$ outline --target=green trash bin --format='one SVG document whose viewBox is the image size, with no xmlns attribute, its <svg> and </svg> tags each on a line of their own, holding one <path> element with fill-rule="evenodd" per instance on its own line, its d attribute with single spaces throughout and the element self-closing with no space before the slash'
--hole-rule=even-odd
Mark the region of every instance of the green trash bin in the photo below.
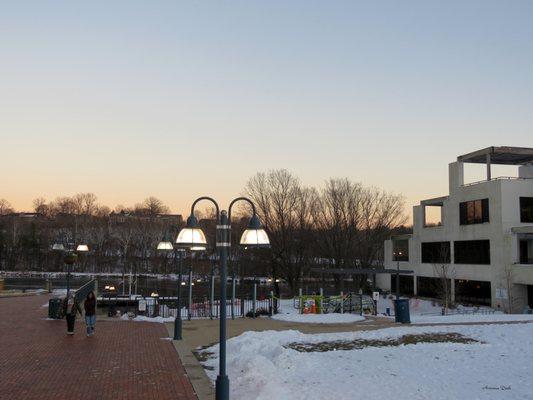
<svg viewBox="0 0 533 400">
<path fill-rule="evenodd" d="M 59 298 L 53 298 L 49 300 L 48 315 L 48 317 L 52 319 L 60 319 L 62 318 L 61 309 L 62 300 Z"/>
<path fill-rule="evenodd" d="M 407 299 L 399 299 L 394 301 L 395 307 L 395 322 L 400 323 L 410 323 L 409 300 Z"/>
</svg>

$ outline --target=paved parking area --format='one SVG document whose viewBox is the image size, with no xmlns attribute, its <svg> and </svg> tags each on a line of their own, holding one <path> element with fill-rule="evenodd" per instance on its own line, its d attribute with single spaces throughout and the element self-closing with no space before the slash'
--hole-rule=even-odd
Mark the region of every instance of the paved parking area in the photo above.
<svg viewBox="0 0 533 400">
<path fill-rule="evenodd" d="M 0 299 L 0 399 L 77 400 L 93 399 L 106 400 L 128 399 L 189 400 L 198 399 L 170 340 L 164 340 L 169 336 L 163 324 L 139 322 L 111 321 L 97 321 L 95 337 L 87 338 L 84 331 L 85 327 L 81 317 L 77 321 L 74 337 L 66 336 L 66 321 L 47 320 L 47 308 L 41 306 L 48 302 L 48 296 L 35 296 Z"/>
</svg>

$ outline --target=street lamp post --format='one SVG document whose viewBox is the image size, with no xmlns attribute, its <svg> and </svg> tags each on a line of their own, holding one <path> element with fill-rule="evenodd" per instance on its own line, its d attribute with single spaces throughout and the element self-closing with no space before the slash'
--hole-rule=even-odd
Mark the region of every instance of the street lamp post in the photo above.
<svg viewBox="0 0 533 400">
<path fill-rule="evenodd" d="M 231 245 L 230 231 L 231 229 L 231 211 L 234 204 L 238 201 L 244 201 L 251 205 L 253 214 L 248 227 L 243 233 L 240 241 L 240 245 L 260 247 L 269 246 L 269 240 L 266 232 L 262 229 L 256 213 L 256 209 L 254 203 L 249 199 L 245 197 L 239 197 L 233 200 L 230 204 L 227 212 L 224 210 L 220 211 L 219 205 L 213 198 L 204 196 L 194 201 L 191 207 L 191 213 L 187 221 L 186 227 L 181 230 L 176 241 L 179 244 L 192 247 L 207 244 L 206 238 L 198 223 L 194 213 L 195 207 L 198 202 L 205 200 L 212 202 L 215 206 L 217 223 L 216 230 L 216 247 L 219 253 L 220 265 L 220 280 L 221 284 L 220 301 L 220 323 L 219 332 L 220 336 L 219 345 L 219 373 L 216 380 L 216 400 L 229 400 L 229 379 L 226 372 L 226 321 L 227 311 L 226 307 L 227 299 L 226 287 L 227 281 L 227 272 L 228 250 Z"/>
<path fill-rule="evenodd" d="M 402 252 L 400 251 L 394 253 L 397 262 L 396 279 L 396 300 L 399 300 L 400 292 L 399 272 L 400 270 L 400 259 L 398 259 L 402 256 Z"/>
</svg>

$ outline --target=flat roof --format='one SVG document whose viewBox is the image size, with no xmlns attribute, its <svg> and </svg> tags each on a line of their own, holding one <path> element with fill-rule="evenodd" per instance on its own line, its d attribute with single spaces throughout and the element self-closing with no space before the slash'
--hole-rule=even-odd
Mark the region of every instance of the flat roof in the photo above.
<svg viewBox="0 0 533 400">
<path fill-rule="evenodd" d="M 457 157 L 457 161 L 468 163 L 478 163 L 485 164 L 487 161 L 487 155 L 490 155 L 490 164 L 513 165 L 521 165 L 529 163 L 533 163 L 533 148 L 515 147 L 496 147 L 489 147 L 463 155 Z"/>
</svg>

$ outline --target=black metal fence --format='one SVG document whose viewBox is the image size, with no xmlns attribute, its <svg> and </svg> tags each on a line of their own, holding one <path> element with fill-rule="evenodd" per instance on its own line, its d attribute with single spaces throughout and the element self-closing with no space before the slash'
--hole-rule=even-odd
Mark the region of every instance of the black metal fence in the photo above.
<svg viewBox="0 0 533 400">
<path fill-rule="evenodd" d="M 144 297 L 138 296 L 134 298 L 105 295 L 98 298 L 98 307 L 106 310 L 109 315 L 131 313 L 136 316 L 141 315 L 149 317 L 177 317 L 177 297 Z M 241 317 L 253 317 L 261 315 L 271 315 L 276 312 L 277 304 L 270 298 L 266 298 L 253 300 L 253 298 L 236 298 L 232 305 L 231 299 L 227 300 L 226 307 L 226 314 L 228 318 L 232 317 L 236 318 Z M 220 317 L 221 305 L 220 300 L 216 299 L 212 301 L 206 296 L 193 296 L 190 302 L 188 296 L 181 300 L 181 315 L 182 319 L 190 319 L 207 318 L 216 319 Z"/>
</svg>

